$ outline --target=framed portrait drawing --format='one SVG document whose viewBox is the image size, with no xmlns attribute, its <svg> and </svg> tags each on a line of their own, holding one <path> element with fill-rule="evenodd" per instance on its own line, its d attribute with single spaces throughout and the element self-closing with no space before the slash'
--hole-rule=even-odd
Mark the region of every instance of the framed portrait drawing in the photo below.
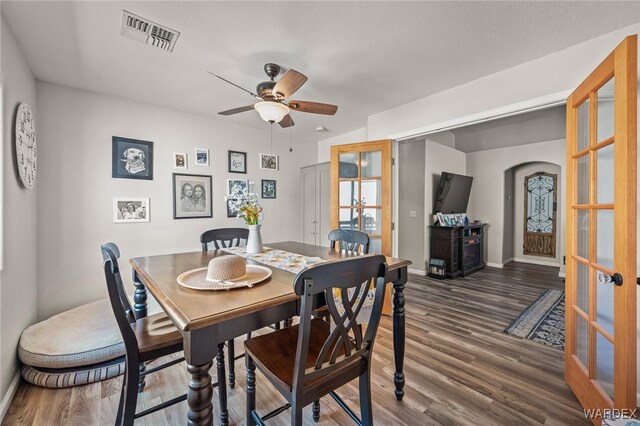
<svg viewBox="0 0 640 426">
<path fill-rule="evenodd" d="M 244 152 L 233 151 L 229 150 L 228 153 L 228 172 L 233 173 L 240 173 L 247 174 L 246 159 L 247 154 Z"/>
<path fill-rule="evenodd" d="M 173 153 L 173 157 L 174 169 L 187 169 L 187 154 L 185 153 Z"/>
<path fill-rule="evenodd" d="M 261 153 L 260 156 L 260 169 L 274 170 L 278 170 L 278 156 L 273 154 L 267 154 Z"/>
<path fill-rule="evenodd" d="M 119 178 L 153 180 L 153 142 L 125 138 L 114 136 L 112 138 L 112 178 Z"/>
<path fill-rule="evenodd" d="M 241 192 L 248 192 L 249 186 L 248 180 L 228 179 L 227 182 L 227 195 L 232 195 Z"/>
<path fill-rule="evenodd" d="M 232 199 L 227 199 L 226 203 L 227 215 L 228 218 L 235 217 L 237 217 L 238 212 L 237 206 L 235 203 L 236 200 Z"/>
<path fill-rule="evenodd" d="M 276 197 L 276 181 L 274 180 L 264 180 L 264 178 L 261 182 L 262 184 L 261 197 L 265 199 L 275 199 Z"/>
<path fill-rule="evenodd" d="M 113 198 L 113 223 L 127 223 L 150 222 L 149 198 L 133 198 Z"/>
<path fill-rule="evenodd" d="M 174 219 L 208 218 L 212 218 L 212 176 L 208 175 L 196 175 L 173 173 L 173 205 Z"/>
<path fill-rule="evenodd" d="M 195 164 L 201 166 L 209 166 L 209 149 L 197 148 L 195 150 L 196 160 Z"/>
</svg>

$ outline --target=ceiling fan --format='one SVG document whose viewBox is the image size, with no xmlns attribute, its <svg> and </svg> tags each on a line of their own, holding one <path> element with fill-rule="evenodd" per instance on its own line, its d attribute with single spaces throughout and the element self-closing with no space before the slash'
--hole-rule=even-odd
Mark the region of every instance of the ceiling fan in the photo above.
<svg viewBox="0 0 640 426">
<path fill-rule="evenodd" d="M 296 100 L 285 100 L 298 90 L 307 80 L 306 76 L 296 70 L 290 69 L 276 82 L 274 78 L 279 75 L 281 67 L 273 63 L 266 63 L 264 67 L 264 71 L 270 79 L 259 83 L 256 88 L 256 94 L 214 73 L 209 73 L 230 84 L 248 93 L 259 100 L 258 103 L 218 112 L 222 115 L 231 115 L 255 109 L 260 115 L 262 119 L 270 123 L 278 122 L 282 128 L 294 126 L 294 122 L 289 113 L 295 111 L 328 115 L 334 115 L 339 107 L 329 104 Z"/>
</svg>

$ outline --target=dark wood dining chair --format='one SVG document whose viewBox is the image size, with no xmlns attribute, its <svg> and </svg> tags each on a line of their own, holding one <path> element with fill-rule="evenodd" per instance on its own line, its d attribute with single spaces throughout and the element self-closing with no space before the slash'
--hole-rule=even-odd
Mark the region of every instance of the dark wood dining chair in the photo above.
<svg viewBox="0 0 640 426">
<path fill-rule="evenodd" d="M 220 249 L 230 247 L 237 247 L 241 245 L 243 239 L 245 245 L 248 238 L 249 230 L 245 228 L 220 228 L 208 230 L 201 234 L 200 239 L 202 246 L 202 251 L 207 253 L 209 244 L 213 243 L 215 249 Z"/>
<path fill-rule="evenodd" d="M 140 412 L 136 413 L 137 400 L 139 389 L 140 378 L 184 361 L 184 357 L 172 360 L 147 370 L 139 367 L 146 363 L 161 357 L 177 353 L 183 350 L 183 338 L 168 317 L 163 313 L 147 316 L 136 320 L 124 288 L 117 260 L 120 256 L 119 248 L 113 242 L 101 245 L 104 266 L 104 270 L 110 303 L 124 343 L 126 355 L 125 372 L 115 424 L 119 425 L 132 425 L 135 419 L 142 417 L 186 400 L 186 394 L 177 397 Z M 228 421 L 226 390 L 220 393 L 221 420 L 223 424 Z M 222 365 L 218 364 L 218 377 L 225 378 L 224 361 Z M 224 344 L 218 346 L 218 356 L 223 350 Z"/>
<path fill-rule="evenodd" d="M 301 297 L 300 323 L 280 330 L 245 341 L 247 374 L 246 385 L 247 404 L 246 409 L 247 425 L 259 424 L 291 407 L 291 425 L 302 425 L 302 407 L 314 402 L 313 416 L 315 421 L 319 421 L 319 406 L 315 402 L 328 393 L 359 425 L 373 425 L 370 381 L 372 349 L 380 320 L 384 295 L 387 267 L 384 256 L 376 255 L 341 260 L 315 265 L 298 273 L 294 285 L 295 293 Z M 287 400 L 285 405 L 261 417 L 255 410 L 255 370 L 256 366 Z M 361 420 L 334 391 L 357 377 L 359 381 Z M 375 293 L 372 311 L 364 333 L 362 324 L 358 324 L 358 316 L 366 299 L 371 281 L 375 280 Z M 320 293 L 324 294 L 334 326 L 313 316 L 314 296 Z M 334 299 L 334 289 L 338 292 L 343 307 L 338 307 Z"/>
<path fill-rule="evenodd" d="M 336 248 L 336 243 L 339 243 L 339 249 L 343 251 L 360 251 L 365 254 L 369 254 L 370 242 L 369 235 L 364 232 L 356 230 L 335 229 L 330 232 L 328 237 L 330 241 L 330 246 L 334 251 Z"/>
<path fill-rule="evenodd" d="M 200 239 L 203 253 L 207 253 L 211 243 L 216 250 L 230 247 L 237 247 L 241 245 L 245 245 L 249 234 L 249 230 L 245 228 L 220 228 L 208 230 L 201 234 Z M 228 355 L 228 379 L 230 388 L 235 388 L 235 361 L 244 357 L 244 353 L 235 357 L 235 349 L 234 340 L 227 341 Z M 222 386 L 221 378 L 218 379 Z M 251 337 L 250 333 L 246 336 Z"/>
</svg>

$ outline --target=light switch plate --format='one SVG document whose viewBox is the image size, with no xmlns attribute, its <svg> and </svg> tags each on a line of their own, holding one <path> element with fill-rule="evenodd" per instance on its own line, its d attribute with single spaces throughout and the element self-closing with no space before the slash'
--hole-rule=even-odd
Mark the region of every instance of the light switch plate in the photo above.
<svg viewBox="0 0 640 426">
<path fill-rule="evenodd" d="M 415 211 L 410 211 L 409 214 L 410 217 L 415 217 L 413 218 L 417 217 L 417 212 Z"/>
</svg>

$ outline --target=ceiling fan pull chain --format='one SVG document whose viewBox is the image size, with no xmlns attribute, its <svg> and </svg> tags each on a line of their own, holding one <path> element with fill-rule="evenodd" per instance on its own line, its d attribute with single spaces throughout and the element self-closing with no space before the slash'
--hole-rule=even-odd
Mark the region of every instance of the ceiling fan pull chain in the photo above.
<svg viewBox="0 0 640 426">
<path fill-rule="evenodd" d="M 293 151 L 292 146 L 292 126 L 289 127 L 290 131 L 290 147 L 289 152 L 292 152 Z"/>
<path fill-rule="evenodd" d="M 270 154 L 272 154 L 273 140 L 273 122 L 271 122 L 270 125 Z"/>
</svg>

